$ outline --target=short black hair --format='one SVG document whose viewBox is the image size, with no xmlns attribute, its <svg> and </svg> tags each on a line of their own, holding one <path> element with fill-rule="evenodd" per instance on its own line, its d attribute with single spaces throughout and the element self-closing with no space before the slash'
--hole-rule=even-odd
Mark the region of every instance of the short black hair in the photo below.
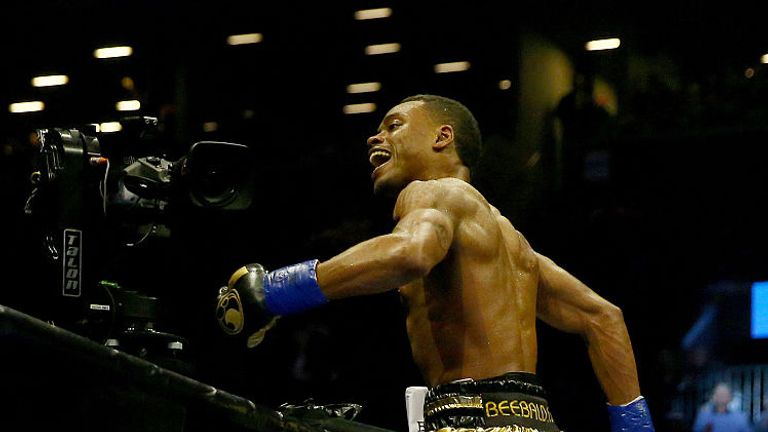
<svg viewBox="0 0 768 432">
<path fill-rule="evenodd" d="M 472 112 L 463 104 L 453 99 L 447 97 L 429 94 L 418 94 L 404 98 L 400 103 L 415 101 L 423 102 L 430 113 L 439 122 L 449 124 L 454 128 L 456 147 L 459 156 L 464 164 L 472 170 L 477 167 L 482 151 L 482 137 L 478 123 Z"/>
</svg>

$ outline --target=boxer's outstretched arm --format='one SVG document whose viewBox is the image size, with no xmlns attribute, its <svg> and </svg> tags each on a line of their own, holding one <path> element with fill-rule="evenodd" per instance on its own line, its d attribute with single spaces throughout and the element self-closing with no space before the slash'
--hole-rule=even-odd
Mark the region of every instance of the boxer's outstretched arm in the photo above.
<svg viewBox="0 0 768 432">
<path fill-rule="evenodd" d="M 586 341 L 591 362 L 599 382 L 610 404 L 615 405 L 627 404 L 640 396 L 638 377 L 635 360 L 628 332 L 620 309 L 603 298 L 566 271 L 544 256 L 538 255 L 540 274 L 537 301 L 537 316 L 543 321 L 560 330 L 581 335 Z"/>
<path fill-rule="evenodd" d="M 452 242 L 456 210 L 462 201 L 456 199 L 457 194 L 435 193 L 439 185 L 428 182 L 414 182 L 401 192 L 395 208 L 395 218 L 398 222 L 392 233 L 376 237 L 358 244 L 322 263 L 315 259 L 268 271 L 255 262 L 235 270 L 226 286 L 221 288 L 217 297 L 216 316 L 221 330 L 234 338 L 247 337 L 247 346 L 252 348 L 259 344 L 278 316 L 295 314 L 322 305 L 333 299 L 383 292 L 397 288 L 414 279 L 424 276 L 446 256 Z"/>
<path fill-rule="evenodd" d="M 372 294 L 395 289 L 416 278 L 426 275 L 446 254 L 451 243 L 453 224 L 445 214 L 435 209 L 417 209 L 408 213 L 397 225 L 393 233 L 376 237 L 358 244 L 322 263 L 317 260 L 310 260 L 268 272 L 259 264 L 254 263 L 241 267 L 231 277 L 226 287 L 222 287 L 217 298 L 216 317 L 221 328 L 226 334 L 239 339 L 245 338 L 247 347 L 252 348 L 258 345 L 279 316 L 298 313 L 323 304 L 330 300 L 359 295 Z"/>
</svg>

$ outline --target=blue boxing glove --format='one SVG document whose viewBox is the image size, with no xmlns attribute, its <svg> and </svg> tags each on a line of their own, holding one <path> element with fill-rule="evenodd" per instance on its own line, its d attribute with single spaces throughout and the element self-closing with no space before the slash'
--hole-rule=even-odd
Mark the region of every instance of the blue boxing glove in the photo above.
<svg viewBox="0 0 768 432">
<path fill-rule="evenodd" d="M 328 301 L 320 289 L 316 277 L 317 260 L 311 260 L 268 272 L 259 264 L 247 264 L 233 273 L 226 287 L 221 288 L 217 297 L 216 318 L 222 331 L 230 337 L 239 338 L 245 336 L 247 348 L 252 348 L 261 343 L 267 331 L 273 327 L 280 316 L 298 313 L 324 304 Z"/>
<path fill-rule="evenodd" d="M 608 409 L 611 432 L 655 432 L 650 413 L 646 400 L 640 396 L 628 404 L 617 406 L 608 404 Z"/>
</svg>

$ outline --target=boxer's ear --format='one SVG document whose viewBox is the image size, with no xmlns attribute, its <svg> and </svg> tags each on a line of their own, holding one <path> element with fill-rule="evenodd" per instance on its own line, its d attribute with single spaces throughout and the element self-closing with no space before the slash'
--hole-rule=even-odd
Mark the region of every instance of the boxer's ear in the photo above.
<svg viewBox="0 0 768 432">
<path fill-rule="evenodd" d="M 453 143 L 454 139 L 454 130 L 452 126 L 448 124 L 445 124 L 440 126 L 437 132 L 435 141 L 433 145 L 433 149 L 437 151 L 441 151 L 446 148 Z"/>
</svg>

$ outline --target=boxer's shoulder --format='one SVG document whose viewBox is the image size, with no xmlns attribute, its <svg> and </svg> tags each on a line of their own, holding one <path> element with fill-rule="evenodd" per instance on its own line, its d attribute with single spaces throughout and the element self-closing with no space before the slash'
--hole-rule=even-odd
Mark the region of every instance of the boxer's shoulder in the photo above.
<svg viewBox="0 0 768 432">
<path fill-rule="evenodd" d="M 398 220 L 413 210 L 429 208 L 438 210 L 448 215 L 457 223 L 469 219 L 481 221 L 490 220 L 491 207 L 482 195 L 472 186 L 468 183 L 456 178 L 441 178 L 441 179 L 413 181 L 403 190 L 397 200 L 394 211 L 394 219 Z M 490 225 L 483 221 L 482 225 Z"/>
<path fill-rule="evenodd" d="M 432 206 L 444 205 L 453 206 L 455 205 L 462 206 L 470 204 L 482 203 L 487 204 L 480 192 L 467 182 L 456 178 L 449 177 L 429 180 L 416 180 L 411 182 L 402 190 L 397 199 L 398 205 L 403 205 L 416 204 Z"/>
</svg>

